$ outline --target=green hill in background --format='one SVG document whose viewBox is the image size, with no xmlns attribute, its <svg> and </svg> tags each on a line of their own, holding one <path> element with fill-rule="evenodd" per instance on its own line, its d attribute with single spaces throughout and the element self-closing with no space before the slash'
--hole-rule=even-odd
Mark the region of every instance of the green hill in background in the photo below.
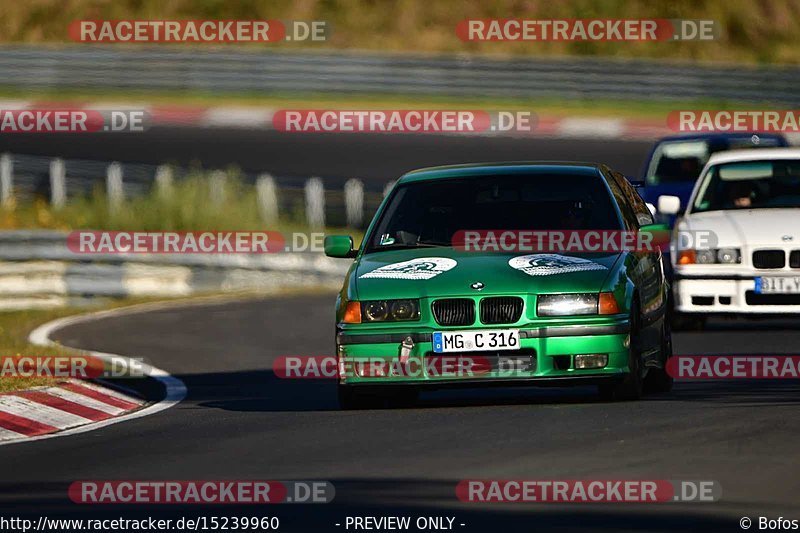
<svg viewBox="0 0 800 533">
<path fill-rule="evenodd" d="M 255 45 L 284 48 L 352 49 L 399 52 L 460 52 L 499 55 L 549 55 L 604 56 L 757 63 L 800 63 L 800 0 L 705 0 L 617 0 L 578 0 L 568 1 L 526 0 L 490 0 L 485 2 L 452 0 L 149 0 L 4 0 L 0 5 L 0 43 L 69 43 L 67 27 L 72 20 L 83 19 L 249 19 L 326 20 L 332 27 L 331 39 L 324 43 L 290 43 Z M 456 24 L 466 18 L 551 18 L 674 18 L 715 20 L 722 33 L 716 41 L 672 42 L 496 42 L 464 43 L 455 35 Z"/>
</svg>

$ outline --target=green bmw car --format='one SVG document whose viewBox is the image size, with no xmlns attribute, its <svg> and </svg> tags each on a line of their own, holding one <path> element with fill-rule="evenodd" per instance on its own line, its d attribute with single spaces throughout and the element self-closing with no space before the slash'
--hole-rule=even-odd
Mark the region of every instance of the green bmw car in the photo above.
<svg viewBox="0 0 800 533">
<path fill-rule="evenodd" d="M 502 163 L 439 167 L 413 171 L 400 178 L 377 211 L 358 250 L 349 236 L 326 236 L 325 251 L 328 256 L 354 259 L 336 303 L 336 352 L 338 360 L 338 394 L 341 407 L 347 409 L 410 404 L 422 389 L 459 386 L 476 387 L 495 385 L 596 385 L 607 400 L 635 400 L 648 391 L 669 391 L 673 383 L 664 368 L 672 352 L 671 335 L 665 315 L 668 290 L 659 249 L 600 249 L 556 253 L 515 246 L 466 246 L 457 236 L 472 233 L 485 237 L 500 232 L 515 234 L 532 231 L 567 230 L 583 235 L 589 232 L 644 232 L 658 230 L 644 201 L 624 176 L 603 165 L 579 163 Z"/>
</svg>

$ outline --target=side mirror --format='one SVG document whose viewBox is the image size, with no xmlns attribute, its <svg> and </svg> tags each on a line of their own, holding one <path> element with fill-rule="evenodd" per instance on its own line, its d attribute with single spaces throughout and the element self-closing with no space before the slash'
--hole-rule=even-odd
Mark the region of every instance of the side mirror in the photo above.
<svg viewBox="0 0 800 533">
<path fill-rule="evenodd" d="M 663 195 L 658 198 L 658 212 L 662 214 L 669 215 L 675 215 L 679 214 L 681 207 L 681 202 L 679 197 L 667 195 Z"/>
<path fill-rule="evenodd" d="M 668 224 L 656 223 L 652 223 L 654 224 L 649 224 L 640 226 L 639 231 L 642 232 L 656 233 L 657 232 L 665 232 L 670 233 L 671 231 Z"/>
<path fill-rule="evenodd" d="M 668 224 L 654 223 L 640 226 L 639 231 L 640 234 L 648 234 L 649 238 L 644 244 L 648 246 L 647 250 L 652 252 L 657 248 L 663 251 L 669 246 L 671 234 L 671 231 Z"/>
<path fill-rule="evenodd" d="M 341 235 L 331 235 L 324 238 L 324 251 L 327 256 L 337 258 L 354 258 L 358 253 L 353 248 L 353 240 L 351 236 Z"/>
</svg>

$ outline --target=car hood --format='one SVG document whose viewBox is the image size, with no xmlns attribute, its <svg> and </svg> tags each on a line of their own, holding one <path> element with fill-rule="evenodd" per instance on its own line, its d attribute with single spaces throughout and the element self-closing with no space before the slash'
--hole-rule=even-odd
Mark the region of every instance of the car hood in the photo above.
<svg viewBox="0 0 800 533">
<path fill-rule="evenodd" d="M 362 256 L 352 274 L 357 297 L 362 300 L 386 298 L 461 296 L 473 296 L 477 294 L 495 294 L 593 292 L 601 291 L 621 254 L 537 254 L 515 253 L 479 253 L 441 247 L 378 252 Z M 484 285 L 480 293 L 470 285 L 478 282 Z"/>
<path fill-rule="evenodd" d="M 717 247 L 735 246 L 745 244 L 750 246 L 777 245 L 784 245 L 788 243 L 800 243 L 800 209 L 741 209 L 719 211 L 691 214 L 682 220 L 677 229 L 693 232 L 706 231 L 712 232 L 716 235 Z M 786 235 L 792 239 L 783 240 Z"/>
</svg>

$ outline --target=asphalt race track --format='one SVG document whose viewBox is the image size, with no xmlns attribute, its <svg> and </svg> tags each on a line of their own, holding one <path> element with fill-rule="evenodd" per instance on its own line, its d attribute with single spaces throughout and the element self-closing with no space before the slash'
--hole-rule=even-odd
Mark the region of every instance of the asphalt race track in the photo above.
<svg viewBox="0 0 800 533">
<path fill-rule="evenodd" d="M 137 163 L 170 163 L 184 165 L 199 163 L 206 168 L 223 168 L 233 164 L 245 171 L 268 171 L 278 175 L 305 177 L 312 175 L 379 180 L 383 184 L 407 171 L 420 167 L 458 163 L 513 160 L 578 160 L 602 162 L 627 175 L 638 175 L 651 143 L 613 140 L 566 140 L 535 138 L 519 138 L 383 134 L 292 134 L 266 130 L 224 129 L 201 129 L 166 127 L 154 127 L 146 132 L 131 134 L 44 134 L 0 135 L 0 151 L 31 155 L 57 156 L 67 159 L 83 159 Z"/>
<path fill-rule="evenodd" d="M 798 387 L 796 383 L 710 382 L 677 384 L 673 393 L 633 403 L 602 403 L 591 389 L 501 389 L 426 393 L 417 409 L 338 412 L 333 382 L 278 379 L 270 370 L 277 355 L 330 354 L 332 294 L 186 307 L 104 319 L 63 329 L 54 336 L 67 345 L 148 358 L 184 381 L 190 392 L 183 404 L 163 412 L 84 434 L 1 448 L 3 476 L 0 503 L 8 514 L 97 516 L 98 512 L 181 515 L 180 508 L 93 508 L 70 503 L 65 488 L 74 480 L 127 479 L 271 479 L 332 481 L 337 491 L 334 503 L 305 508 L 289 505 L 236 509 L 227 506 L 214 514 L 276 514 L 284 531 L 334 531 L 347 515 L 394 514 L 455 516 L 463 531 L 491 531 L 501 523 L 509 531 L 556 530 L 619 531 L 621 526 L 649 530 L 734 530 L 741 515 L 793 516 L 800 486 L 796 453 Z M 723 491 L 722 501 L 714 503 L 621 504 L 557 506 L 546 504 L 462 504 L 455 499 L 455 483 L 466 478 L 533 479 L 703 479 L 720 481 Z M 676 353 L 790 353 L 800 340 L 797 323 L 714 323 L 707 332 L 676 334 Z"/>
<path fill-rule="evenodd" d="M 181 405 L 153 415 L 82 434 L 0 448 L 0 509 L 4 516 L 156 516 L 279 516 L 282 531 L 343 531 L 346 516 L 455 516 L 455 531 L 740 531 L 739 517 L 799 518 L 800 466 L 796 460 L 800 390 L 796 381 L 733 381 L 679 382 L 672 393 L 629 403 L 602 403 L 593 388 L 460 390 L 426 393 L 414 409 L 338 412 L 333 381 L 278 379 L 272 372 L 273 360 L 281 355 L 330 355 L 333 343 L 333 294 L 203 304 L 106 318 L 58 330 L 54 337 L 66 345 L 143 358 L 183 380 L 190 391 Z M 601 159 L 628 173 L 638 169 L 648 144 L 611 141 L 479 140 L 388 137 L 376 140 L 375 150 L 339 136 L 340 151 L 327 145 L 314 152 L 317 140 L 305 141 L 294 168 L 287 147 L 265 132 L 248 139 L 238 132 L 221 140 L 194 132 L 177 142 L 179 150 L 201 154 L 205 143 L 209 162 L 242 155 L 241 165 L 269 162 L 303 173 L 330 167 L 328 174 L 358 171 L 361 176 L 396 175 L 408 168 L 461 159 Z M 94 506 L 72 504 L 65 491 L 73 480 L 163 480 L 254 479 L 331 481 L 337 489 L 333 504 L 304 505 L 192 507 Z M 460 479 L 584 479 L 716 480 L 722 485 L 722 500 L 714 503 L 616 504 L 488 504 L 460 503 L 454 489 Z M 706 331 L 674 334 L 676 354 L 796 354 L 800 341 L 800 321 L 776 320 L 755 322 L 711 321 Z M 102 143 L 94 147 L 133 155 L 143 149 Z M 79 144 L 62 146 L 66 158 L 89 149 Z M 150 139 L 159 155 L 171 153 L 171 145 Z M 66 142 L 52 138 L 50 148 Z"/>
</svg>

